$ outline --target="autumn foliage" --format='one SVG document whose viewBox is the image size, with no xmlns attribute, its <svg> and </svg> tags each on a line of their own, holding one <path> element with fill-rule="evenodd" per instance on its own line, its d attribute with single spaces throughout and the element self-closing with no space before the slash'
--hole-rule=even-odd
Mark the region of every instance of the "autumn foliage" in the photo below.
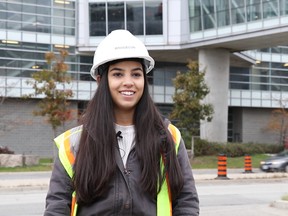
<svg viewBox="0 0 288 216">
<path fill-rule="evenodd" d="M 34 90 L 34 93 L 28 95 L 25 97 L 30 98 L 38 97 L 42 98 L 38 103 L 39 108 L 33 112 L 34 115 L 45 116 L 47 121 L 51 124 L 52 128 L 55 132 L 56 128 L 64 124 L 64 123 L 72 118 L 72 110 L 68 108 L 69 106 L 69 101 L 73 96 L 73 92 L 71 88 L 67 87 L 71 82 L 71 76 L 67 73 L 68 69 L 68 65 L 65 63 L 65 59 L 68 55 L 68 52 L 65 50 L 60 50 L 60 54 L 56 56 L 53 52 L 46 53 L 45 58 L 49 69 L 43 69 L 32 74 L 32 79 L 27 82 L 31 85 Z"/>
</svg>

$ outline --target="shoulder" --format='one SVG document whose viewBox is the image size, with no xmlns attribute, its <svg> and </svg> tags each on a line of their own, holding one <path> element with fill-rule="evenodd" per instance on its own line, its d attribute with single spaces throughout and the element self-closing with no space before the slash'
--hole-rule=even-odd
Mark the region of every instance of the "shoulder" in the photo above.
<svg viewBox="0 0 288 216">
<path fill-rule="evenodd" d="M 170 120 L 166 118 L 163 119 L 165 125 L 170 133 L 174 142 L 176 149 L 177 153 L 178 151 L 178 150 L 181 140 L 181 133 L 179 129 L 173 124 L 172 124 Z"/>
<path fill-rule="evenodd" d="M 54 141 L 56 144 L 59 149 L 61 145 L 64 145 L 64 143 L 68 143 L 74 147 L 78 145 L 80 140 L 83 129 L 83 125 L 82 125 L 75 127 L 68 130 L 58 136 L 54 139 Z"/>
</svg>

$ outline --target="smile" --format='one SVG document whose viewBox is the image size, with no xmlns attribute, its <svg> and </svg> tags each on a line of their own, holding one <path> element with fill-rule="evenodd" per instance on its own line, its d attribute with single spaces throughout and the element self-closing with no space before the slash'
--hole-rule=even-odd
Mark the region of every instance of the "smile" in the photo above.
<svg viewBox="0 0 288 216">
<path fill-rule="evenodd" d="M 119 93 L 121 93 L 121 94 L 126 96 L 130 96 L 134 94 L 135 94 L 135 92 L 127 91 L 123 91 Z"/>
</svg>

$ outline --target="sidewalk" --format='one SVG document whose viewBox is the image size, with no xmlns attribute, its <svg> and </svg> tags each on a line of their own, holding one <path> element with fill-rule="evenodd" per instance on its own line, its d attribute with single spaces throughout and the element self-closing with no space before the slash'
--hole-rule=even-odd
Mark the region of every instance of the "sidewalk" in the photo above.
<svg viewBox="0 0 288 216">
<path fill-rule="evenodd" d="M 288 178 L 288 173 L 281 172 L 267 173 L 263 172 L 259 169 L 253 169 L 251 173 L 244 172 L 244 169 L 227 169 L 226 176 L 227 178 L 232 180 L 239 179 L 261 179 L 280 178 Z M 217 173 L 217 169 L 195 169 L 194 171 L 193 169 L 193 174 L 196 181 L 199 180 L 205 180 L 222 179 L 222 177 L 218 177 Z"/>
<path fill-rule="evenodd" d="M 29 187 L 48 187 L 51 174 L 51 171 L 47 172 L 6 172 L 0 173 L 0 188 Z M 288 178 L 288 173 L 276 172 L 278 173 L 267 173 L 263 172 L 258 169 L 252 170 L 252 173 L 245 173 L 243 169 L 227 169 L 227 173 L 226 177 L 231 180 L 240 179 L 259 179 L 282 178 Z M 203 181 L 208 180 L 223 179 L 221 178 L 217 178 L 217 169 L 194 169 L 193 174 L 196 181 Z"/>
<path fill-rule="evenodd" d="M 35 187 L 40 188 L 38 187 L 48 188 L 50 178 L 51 174 L 51 170 L 47 172 L 0 172 L 0 189 L 7 188 L 18 188 Z"/>
</svg>

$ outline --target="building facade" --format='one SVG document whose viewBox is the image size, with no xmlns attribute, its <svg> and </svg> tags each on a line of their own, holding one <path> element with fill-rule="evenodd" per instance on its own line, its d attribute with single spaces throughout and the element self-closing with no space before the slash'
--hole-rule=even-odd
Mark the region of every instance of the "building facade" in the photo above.
<svg viewBox="0 0 288 216">
<path fill-rule="evenodd" d="M 89 73 L 95 49 L 101 40 L 114 29 L 127 29 L 144 42 L 156 63 L 155 69 L 149 74 L 150 90 L 154 100 L 163 114 L 168 115 L 173 106 L 172 96 L 174 92 L 172 81 L 178 71 L 186 72 L 188 59 L 198 60 L 201 67 L 206 68 L 206 80 L 211 92 L 204 101 L 213 104 L 215 112 L 213 122 L 201 122 L 201 137 L 213 141 L 259 142 L 278 143 L 280 133 L 267 130 L 272 111 L 278 107 L 283 107 L 288 91 L 288 41 L 288 0 L 144 0 L 125 0 L 119 1 L 98 0 L 0 0 L 0 96 L 1 100 L 0 111 L 0 146 L 6 146 L 18 153 L 35 154 L 45 157 L 53 155 L 53 132 L 42 117 L 36 117 L 32 114 L 39 98 L 23 102 L 22 96 L 34 91 L 27 83 L 33 72 L 47 68 L 44 57 L 47 52 L 59 53 L 59 49 L 65 49 L 70 53 L 66 59 L 73 82 L 69 87 L 75 92 L 71 102 L 73 109 L 81 110 L 94 93 L 96 86 Z M 66 126 L 70 127 L 77 124 L 76 120 Z"/>
</svg>

